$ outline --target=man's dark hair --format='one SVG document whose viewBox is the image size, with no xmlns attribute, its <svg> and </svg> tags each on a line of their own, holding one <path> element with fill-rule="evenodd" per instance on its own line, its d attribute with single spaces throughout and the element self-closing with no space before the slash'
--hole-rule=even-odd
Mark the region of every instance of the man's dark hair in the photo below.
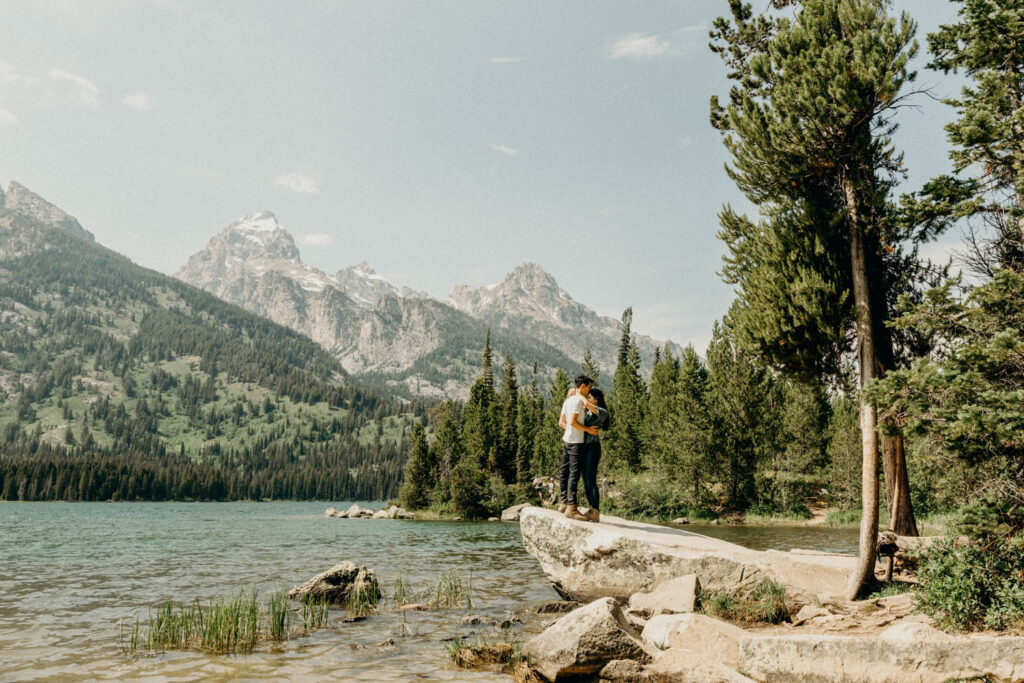
<svg viewBox="0 0 1024 683">
<path fill-rule="evenodd" d="M 576 389 L 584 385 L 593 385 L 593 380 L 589 377 L 580 373 L 575 379 L 574 382 Z"/>
</svg>

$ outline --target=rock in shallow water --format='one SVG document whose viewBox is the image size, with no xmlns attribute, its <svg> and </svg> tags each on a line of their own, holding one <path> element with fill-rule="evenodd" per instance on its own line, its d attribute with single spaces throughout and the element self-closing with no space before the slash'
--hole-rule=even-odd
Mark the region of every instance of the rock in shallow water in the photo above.
<svg viewBox="0 0 1024 683">
<path fill-rule="evenodd" d="M 522 510 L 531 506 L 528 504 L 519 504 L 505 509 L 501 514 L 501 521 L 508 521 L 510 522 L 519 521 Z"/>
<path fill-rule="evenodd" d="M 533 665 L 540 674 L 551 681 L 571 676 L 593 675 L 612 659 L 630 659 L 642 662 L 650 661 L 652 654 L 626 619 L 616 601 L 610 598 L 604 598 L 593 602 L 562 617 L 543 632 L 526 643 L 523 650 L 532 657 Z"/>
<path fill-rule="evenodd" d="M 379 585 L 374 571 L 345 560 L 324 572 L 313 577 L 301 585 L 293 588 L 288 592 L 288 597 L 293 600 L 313 599 L 318 600 L 325 599 L 332 604 L 347 605 L 350 597 L 354 592 L 361 592 L 375 602 L 379 592 Z"/>
</svg>

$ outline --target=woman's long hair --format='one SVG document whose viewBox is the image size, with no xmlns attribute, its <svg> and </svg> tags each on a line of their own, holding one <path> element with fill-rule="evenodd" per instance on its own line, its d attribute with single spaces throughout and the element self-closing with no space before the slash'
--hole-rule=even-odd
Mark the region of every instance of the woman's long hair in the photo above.
<svg viewBox="0 0 1024 683">
<path fill-rule="evenodd" d="M 595 400 L 598 407 L 609 413 L 608 421 L 605 427 L 606 431 L 610 427 L 611 421 L 611 416 L 606 403 L 604 393 L 600 389 L 592 388 L 590 394 Z"/>
</svg>

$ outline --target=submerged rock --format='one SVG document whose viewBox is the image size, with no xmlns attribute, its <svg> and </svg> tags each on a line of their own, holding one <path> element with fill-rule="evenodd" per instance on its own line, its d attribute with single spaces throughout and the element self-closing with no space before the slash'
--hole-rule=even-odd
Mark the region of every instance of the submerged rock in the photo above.
<svg viewBox="0 0 1024 683">
<path fill-rule="evenodd" d="M 361 592 L 374 603 L 380 594 L 378 582 L 374 571 L 344 560 L 330 569 L 315 576 L 304 583 L 291 589 L 288 593 L 288 597 L 293 600 L 313 599 L 318 600 L 325 599 L 332 604 L 347 605 L 352 594 Z"/>
<path fill-rule="evenodd" d="M 677 529 L 603 516 L 600 524 L 570 520 L 555 511 L 528 506 L 521 511 L 520 524 L 525 549 L 537 558 L 556 591 L 565 599 L 586 601 L 608 596 L 626 600 L 635 593 L 648 591 L 666 581 L 689 574 L 699 574 L 702 587 L 712 592 L 747 588 L 769 577 L 786 585 L 791 594 L 809 603 L 818 592 L 842 593 L 857 560 L 851 556 L 805 552 L 756 551 L 723 541 Z"/>
<path fill-rule="evenodd" d="M 540 634 L 526 643 L 523 650 L 530 655 L 534 666 L 539 673 L 550 681 L 565 677 L 595 674 L 610 661 L 618 659 L 628 659 L 644 662 L 651 660 L 651 654 L 642 640 L 626 619 L 617 603 L 612 598 L 604 598 L 593 602 L 562 617 Z"/>
</svg>

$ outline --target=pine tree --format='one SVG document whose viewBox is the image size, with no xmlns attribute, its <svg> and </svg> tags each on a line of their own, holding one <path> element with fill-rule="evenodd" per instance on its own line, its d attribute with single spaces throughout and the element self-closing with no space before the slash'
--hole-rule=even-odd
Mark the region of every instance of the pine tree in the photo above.
<svg viewBox="0 0 1024 683">
<path fill-rule="evenodd" d="M 678 420 L 680 413 L 678 402 L 680 398 L 680 361 L 674 357 L 666 345 L 663 355 L 657 348 L 650 381 L 650 398 L 649 409 L 646 416 L 646 453 L 652 463 L 665 464 L 677 468 L 681 459 Z"/>
<path fill-rule="evenodd" d="M 519 393 L 515 363 L 511 356 L 507 356 L 503 367 L 502 390 L 498 397 L 498 409 L 500 413 L 498 442 L 494 452 L 495 460 L 491 468 L 492 472 L 501 477 L 506 484 L 515 483 L 517 476 L 517 457 L 519 450 L 518 434 L 519 424 Z"/>
<path fill-rule="evenodd" d="M 916 51 L 915 24 L 905 13 L 898 22 L 887 14 L 885 0 L 803 0 L 794 18 L 771 22 L 752 51 L 736 53 L 728 48 L 746 40 L 740 28 L 752 24 L 748 6 L 733 3 L 735 32 L 729 33 L 716 23 L 718 47 L 741 61 L 727 109 L 714 108 L 712 121 L 723 130 L 733 162 L 728 172 L 749 199 L 761 208 L 763 219 L 757 224 L 725 207 L 721 215 L 722 232 L 731 253 L 722 272 L 730 283 L 738 286 L 738 300 L 731 315 L 741 344 L 775 366 L 793 373 L 817 376 L 836 371 L 851 327 L 856 334 L 861 387 L 895 367 L 894 343 L 884 321 L 891 316 L 890 293 L 908 288 L 908 280 L 919 272 L 914 251 L 906 255 L 898 245 L 921 235 L 890 217 L 889 194 L 904 165 L 890 143 L 893 109 L 901 102 L 903 86 L 915 76 L 906 67 Z M 878 496 L 878 415 L 874 406 L 862 400 L 863 468 L 863 508 L 859 564 L 850 581 L 850 598 L 873 578 Z M 893 524 L 916 534 L 909 500 L 902 438 L 891 439 L 882 444 L 889 488 L 893 490 Z"/>
<path fill-rule="evenodd" d="M 593 380 L 593 386 L 598 388 L 600 376 L 600 368 L 595 358 L 594 360 L 590 347 L 585 350 L 585 354 L 581 366 L 581 373 L 589 377 Z"/>
<path fill-rule="evenodd" d="M 631 331 L 632 309 L 627 307 L 622 316 L 622 330 L 618 354 L 618 360 L 611 393 L 608 400 L 611 423 L 606 438 L 609 467 L 626 466 L 636 472 L 642 464 L 645 430 L 644 420 L 648 406 L 647 390 L 640 373 L 640 358 L 637 344 Z"/>
<path fill-rule="evenodd" d="M 569 380 L 564 370 L 559 368 L 549 387 L 544 403 L 534 445 L 533 472 L 540 476 L 556 476 L 561 456 L 563 431 L 558 425 L 562 406 L 569 390 Z"/>
<path fill-rule="evenodd" d="M 401 505 L 411 510 L 424 508 L 428 506 L 430 501 L 432 490 L 436 482 L 437 470 L 436 463 L 432 461 L 432 454 L 428 446 L 425 430 L 421 424 L 417 422 L 413 427 L 413 432 L 409 447 L 409 459 L 406 464 L 404 482 L 399 493 L 399 498 Z"/>
<path fill-rule="evenodd" d="M 493 354 L 490 343 L 491 335 L 490 329 L 488 327 L 485 340 L 485 345 L 482 356 L 482 374 L 481 378 L 487 391 L 492 395 L 495 393 L 495 387 L 493 369 Z"/>
<path fill-rule="evenodd" d="M 968 264 L 979 273 L 992 277 L 998 267 L 1024 272 L 1024 127 L 1021 123 L 1024 113 L 1024 0 L 953 0 L 959 7 L 957 21 L 927 36 L 933 59 L 929 67 L 942 72 L 965 72 L 971 80 L 958 97 L 944 101 L 957 109 L 959 118 L 945 126 L 952 148 L 950 155 L 957 177 L 943 176 L 933 179 L 918 197 L 908 198 L 907 205 L 928 228 L 941 229 L 952 221 L 964 219 L 969 227 Z"/>
<path fill-rule="evenodd" d="M 462 443 L 465 450 L 466 457 L 475 460 L 477 468 L 494 467 L 497 460 L 497 452 L 499 433 L 499 426 L 497 410 L 497 399 L 494 389 L 493 366 L 493 357 L 490 345 L 490 333 L 488 329 L 482 360 L 482 374 L 472 386 L 469 400 L 462 412 Z"/>
<path fill-rule="evenodd" d="M 708 404 L 709 381 L 707 369 L 692 346 L 688 345 L 684 350 L 680 363 L 679 378 L 679 389 L 672 423 L 677 425 L 676 432 L 678 436 L 680 460 L 678 466 L 680 479 L 692 486 L 694 504 L 699 505 L 704 501 L 706 487 L 718 476 L 720 469 L 712 455 L 712 427 Z"/>
<path fill-rule="evenodd" d="M 521 484 L 529 483 L 533 477 L 532 462 L 535 442 L 543 409 L 543 397 L 539 395 L 539 389 L 537 381 L 537 367 L 535 363 L 530 384 L 521 391 L 518 399 L 517 424 L 516 481 Z"/>
<path fill-rule="evenodd" d="M 770 387 L 767 373 L 756 365 L 752 358 L 735 345 L 730 327 L 716 322 L 713 327 L 712 339 L 707 352 L 708 384 L 708 406 L 712 437 L 711 450 L 719 457 L 718 469 L 727 494 L 727 505 L 734 509 L 747 509 L 755 500 L 755 477 L 764 433 L 767 393 Z"/>
<path fill-rule="evenodd" d="M 436 484 L 433 494 L 433 503 L 444 505 L 451 499 L 451 473 L 453 469 L 461 460 L 464 451 L 460 431 L 460 417 L 458 406 L 450 400 L 438 406 L 433 420 L 436 425 L 434 442 L 431 446 L 432 453 L 431 458 L 437 467 Z"/>
</svg>

